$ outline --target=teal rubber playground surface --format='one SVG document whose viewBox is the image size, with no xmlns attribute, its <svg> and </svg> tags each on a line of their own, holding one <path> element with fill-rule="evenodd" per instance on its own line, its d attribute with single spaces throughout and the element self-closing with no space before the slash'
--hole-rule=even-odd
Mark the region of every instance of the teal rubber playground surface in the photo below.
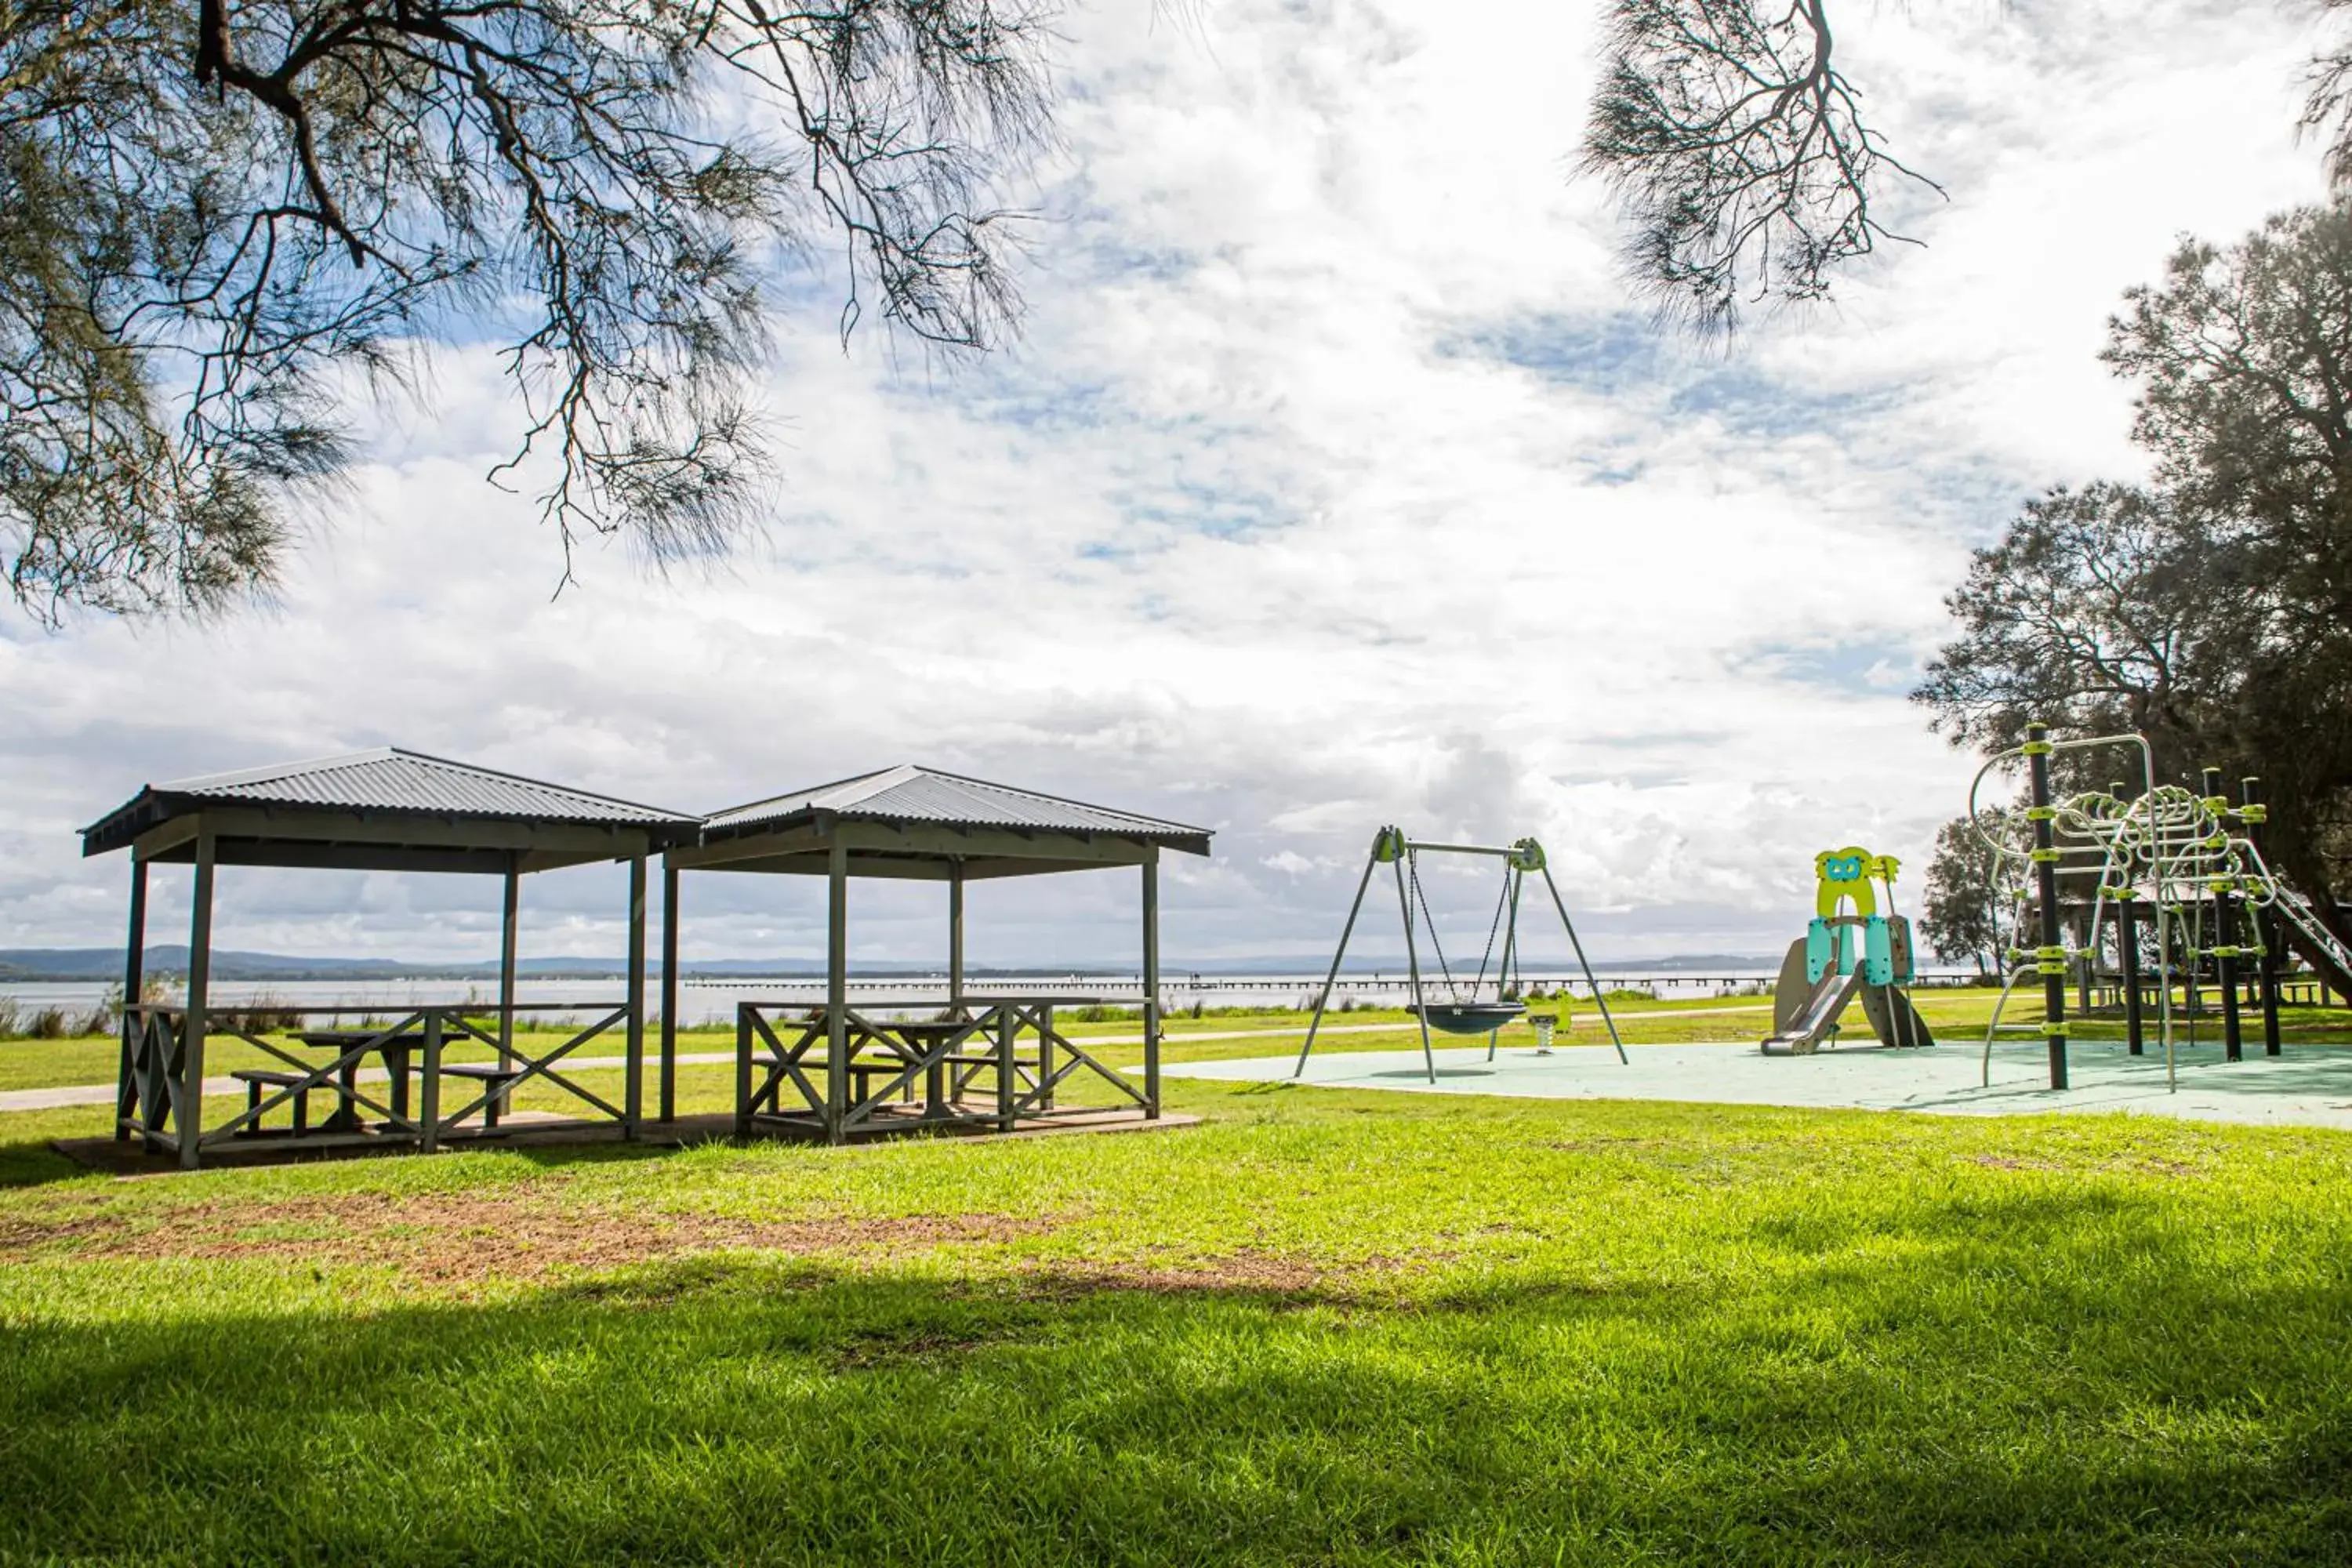
<svg viewBox="0 0 2352 1568">
<path fill-rule="evenodd" d="M 2039 1037 L 1993 1045 L 1989 1088 L 1981 1082 L 1981 1038 L 1915 1050 L 1854 1047 L 1800 1057 L 1764 1057 L 1753 1043 L 1628 1046 L 1626 1065 L 1606 1047 L 1575 1047 L 1540 1055 L 1528 1048 L 1505 1048 L 1489 1063 L 1485 1044 L 1436 1051 L 1437 1081 L 1427 1080 L 1421 1051 L 1317 1051 L 1299 1081 L 1314 1087 L 1566 1100 L 1632 1100 L 1990 1116 L 2060 1113 L 2126 1113 L 2252 1124 L 2352 1128 L 2352 1047 L 2293 1044 L 2280 1058 L 2264 1058 L 2258 1039 L 2242 1062 L 2227 1063 L 2218 1044 L 2176 1049 L 2178 1089 L 2168 1091 L 2161 1047 L 2134 1058 L 2120 1041 L 2070 1044 L 2071 1088 L 2062 1092 L 2049 1089 L 2046 1053 Z M 1296 1056 L 1164 1065 L 1164 1076 L 1248 1082 L 1288 1081 Z"/>
</svg>

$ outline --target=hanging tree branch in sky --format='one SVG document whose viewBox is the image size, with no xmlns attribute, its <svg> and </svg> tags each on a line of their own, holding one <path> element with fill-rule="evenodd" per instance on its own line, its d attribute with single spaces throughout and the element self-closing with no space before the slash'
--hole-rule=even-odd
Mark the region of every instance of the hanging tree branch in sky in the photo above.
<svg viewBox="0 0 2352 1568">
<path fill-rule="evenodd" d="M 1823 298 L 1837 267 L 1898 237 L 1873 211 L 1879 184 L 1889 174 L 1940 189 L 1894 157 L 1863 116 L 1859 92 L 1837 68 L 1826 1 L 1614 0 L 1604 73 L 1591 111 L 1582 165 L 1613 182 L 1626 206 L 1630 268 L 1664 309 L 1706 331 L 1728 331 L 1744 305 L 1763 300 L 1802 300 Z"/>
<path fill-rule="evenodd" d="M 1853 0 L 1608 0 L 1603 61 L 1580 163 L 1618 192 L 1625 217 L 1624 257 L 1632 279 L 1669 316 L 1708 334 L 1731 331 L 1749 306 L 1823 300 L 1842 269 L 1891 241 L 1906 241 L 1879 217 L 1890 191 L 1899 181 L 1942 194 L 1942 185 L 1902 162 L 1865 116 L 1863 92 L 1838 66 L 1832 14 L 1847 15 Z M 2352 180 L 2352 0 L 2307 0 L 2329 19 L 2345 19 L 2312 60 L 2302 128 L 2325 144 L 2331 177 L 2341 189 Z"/>
<path fill-rule="evenodd" d="M 717 547 L 757 503 L 764 467 L 751 391 L 777 261 L 839 247 L 848 280 L 842 331 L 870 316 L 932 344 L 986 347 L 1015 320 L 1014 237 L 996 192 L 1049 135 L 1042 62 L 1049 0 L 0 0 L 0 550 L 17 601 L 52 620 L 74 607 L 207 610 L 272 579 L 298 510 L 352 458 L 345 407 L 413 369 L 413 344 L 437 335 L 493 342 L 527 412 L 523 441 L 500 478 L 530 488 L 570 552 L 584 534 L 620 531 L 658 560 Z"/>
</svg>

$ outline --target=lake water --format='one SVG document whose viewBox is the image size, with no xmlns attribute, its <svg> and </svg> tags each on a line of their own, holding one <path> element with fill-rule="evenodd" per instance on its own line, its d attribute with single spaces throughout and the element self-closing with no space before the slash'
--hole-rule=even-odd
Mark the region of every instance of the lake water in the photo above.
<svg viewBox="0 0 2352 1568">
<path fill-rule="evenodd" d="M 289 1008 L 353 1006 L 390 1009 L 432 1004 L 488 1003 L 495 997 L 494 985 L 439 980 L 388 981 L 217 982 L 212 989 L 215 1005 L 282 1005 Z M 1322 975 L 1238 976 L 1185 973 L 1162 975 L 1164 1001 L 1168 1007 L 1311 1005 Z M 743 1000 L 813 1005 L 824 998 L 824 982 L 810 977 L 696 979 L 683 982 L 679 1012 L 686 1024 L 727 1021 Z M 1039 973 L 971 980 L 965 988 L 969 997 L 1048 994 L 1134 1004 L 1141 999 L 1140 976 Z M 1604 985 L 1652 992 L 1662 999 L 1704 997 L 1771 984 L 1773 971 L 1730 966 L 1709 973 L 1602 973 Z M 623 982 L 526 980 L 517 983 L 517 1002 L 550 1005 L 551 1017 L 581 1017 L 619 1004 L 626 989 Z M 890 977 L 851 980 L 850 994 L 862 1005 L 885 1013 L 937 1009 L 946 1001 L 945 978 Z M 22 1015 L 54 1006 L 77 1018 L 99 1006 L 110 988 L 105 983 L 0 982 L 0 996 L 16 1001 Z M 1342 974 L 1331 1000 L 1397 1005 L 1409 989 L 1402 973 Z M 1528 983 L 1554 990 L 1566 977 L 1537 974 Z M 657 976 L 648 984 L 648 1012 L 659 1010 Z M 1443 983 L 1425 978 L 1426 994 L 1442 1000 Z M 1586 989 L 1580 975 L 1570 989 L 1580 995 Z"/>
</svg>

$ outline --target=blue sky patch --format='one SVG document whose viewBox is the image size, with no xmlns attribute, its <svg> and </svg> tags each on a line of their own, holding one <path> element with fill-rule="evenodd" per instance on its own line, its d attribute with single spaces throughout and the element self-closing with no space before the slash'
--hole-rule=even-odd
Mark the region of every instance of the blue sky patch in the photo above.
<svg viewBox="0 0 2352 1568">
<path fill-rule="evenodd" d="M 1846 694 L 1874 699 L 1908 690 L 1921 678 L 1922 661 L 1913 647 L 1893 638 L 1868 638 L 1838 642 L 1760 644 L 1730 663 L 1734 674 L 1786 681 Z"/>
</svg>

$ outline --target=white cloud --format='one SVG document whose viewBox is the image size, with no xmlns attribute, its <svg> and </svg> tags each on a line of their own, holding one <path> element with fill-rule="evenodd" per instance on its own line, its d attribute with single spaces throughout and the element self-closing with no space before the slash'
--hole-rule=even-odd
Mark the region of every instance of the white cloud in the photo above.
<svg viewBox="0 0 2352 1568">
<path fill-rule="evenodd" d="M 2132 470 L 2127 395 L 2095 362 L 2105 316 L 2185 229 L 2224 238 L 2320 188 L 2314 154 L 2291 143 L 2297 27 L 2235 5 L 1849 7 L 1843 47 L 1909 158 L 1948 183 L 1953 200 L 1905 210 L 1928 248 L 1896 247 L 1853 278 L 1835 310 L 1759 322 L 1727 359 L 1653 337 L 1617 279 L 1603 193 L 1565 180 L 1590 79 L 1591 5 L 1219 5 L 1182 27 L 1129 0 L 1072 17 L 1066 163 L 1047 188 L 1027 341 L 975 367 L 900 362 L 871 338 L 841 352 L 823 314 L 786 324 L 773 393 L 790 425 L 778 518 L 763 542 L 721 571 L 657 579 L 614 550 L 589 552 L 579 587 L 554 600 L 554 541 L 479 477 L 514 426 L 487 361 L 455 355 L 362 478 L 355 521 L 322 522 L 278 611 L 205 630 L 88 624 L 54 637 L 0 622 L 0 944 L 117 941 L 122 868 L 78 862 L 70 832 L 148 780 L 387 741 L 698 810 L 908 759 L 1215 826 L 1219 858 L 1171 868 L 1167 922 L 1171 960 L 1317 950 L 1330 939 L 1373 826 L 1393 819 L 1425 836 L 1543 837 L 1570 902 L 1601 952 L 1771 951 L 1801 910 L 1813 851 L 1855 839 L 1922 863 L 1937 821 L 1957 812 L 1969 766 L 1926 733 L 1901 692 L 1943 632 L 1939 596 L 2020 497 L 2049 482 Z M 226 875 L 222 943 L 320 952 L 487 953 L 496 890 L 468 882 Z M 1134 949 L 1129 879 L 1108 874 L 974 893 L 974 959 L 1122 956 Z M 812 889 L 709 877 L 688 882 L 690 953 L 816 952 Z M 583 870 L 530 891 L 531 952 L 615 951 L 614 875 Z M 918 957 L 943 941 L 930 891 L 860 889 L 857 951 Z M 1437 878 L 1431 895 L 1465 925 L 1483 923 L 1491 890 Z"/>
</svg>

